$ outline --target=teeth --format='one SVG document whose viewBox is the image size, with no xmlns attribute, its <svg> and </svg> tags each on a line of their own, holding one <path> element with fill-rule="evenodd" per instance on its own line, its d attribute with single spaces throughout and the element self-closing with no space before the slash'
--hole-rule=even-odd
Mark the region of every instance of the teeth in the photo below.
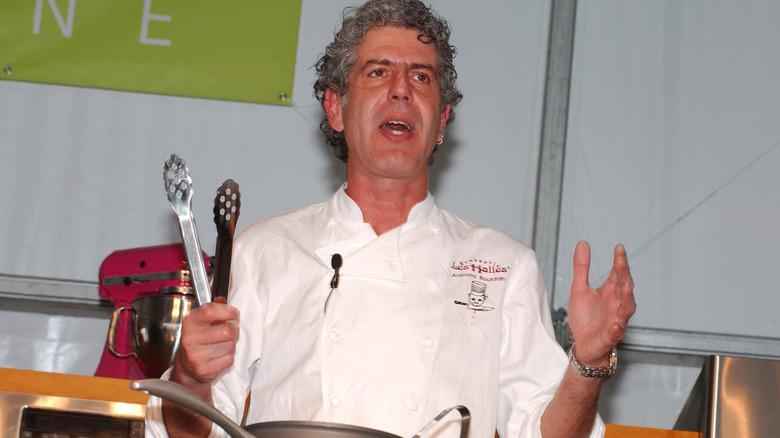
<svg viewBox="0 0 780 438">
<path fill-rule="evenodd" d="M 411 129 L 410 128 L 409 124 L 403 121 L 389 121 L 388 124 L 391 125 L 399 125 L 403 126 L 407 129 Z"/>
</svg>

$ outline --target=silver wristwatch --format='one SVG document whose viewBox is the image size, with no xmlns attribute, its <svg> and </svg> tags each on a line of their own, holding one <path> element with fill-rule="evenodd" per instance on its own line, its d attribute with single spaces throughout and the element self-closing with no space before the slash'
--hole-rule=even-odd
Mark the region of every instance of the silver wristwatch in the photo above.
<svg viewBox="0 0 780 438">
<path fill-rule="evenodd" d="M 615 373 L 617 365 L 617 353 L 616 348 L 613 347 L 609 360 L 609 365 L 604 367 L 591 367 L 580 364 L 577 360 L 574 354 L 574 345 L 572 345 L 568 353 L 569 362 L 580 376 L 590 378 L 604 378 L 611 377 Z"/>
</svg>

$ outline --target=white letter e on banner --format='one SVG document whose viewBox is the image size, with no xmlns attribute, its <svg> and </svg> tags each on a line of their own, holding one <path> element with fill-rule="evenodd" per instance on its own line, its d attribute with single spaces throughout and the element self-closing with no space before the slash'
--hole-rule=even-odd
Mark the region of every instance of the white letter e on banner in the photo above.
<svg viewBox="0 0 780 438">
<path fill-rule="evenodd" d="M 144 6 L 141 31 L 140 39 L 140 43 L 147 44 L 165 46 L 170 46 L 172 41 L 168 40 L 148 38 L 148 31 L 149 21 L 153 20 L 169 22 L 171 21 L 171 16 L 167 15 L 161 15 L 151 14 L 151 0 L 144 0 Z"/>
</svg>

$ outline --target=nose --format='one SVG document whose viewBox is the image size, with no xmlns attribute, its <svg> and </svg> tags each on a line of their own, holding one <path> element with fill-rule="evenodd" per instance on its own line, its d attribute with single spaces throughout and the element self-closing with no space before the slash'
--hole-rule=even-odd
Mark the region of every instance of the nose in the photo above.
<svg viewBox="0 0 780 438">
<path fill-rule="evenodd" d="M 388 95 L 389 100 L 394 101 L 400 101 L 406 103 L 411 102 L 412 98 L 409 79 L 405 74 L 398 74 L 394 76 Z"/>
</svg>

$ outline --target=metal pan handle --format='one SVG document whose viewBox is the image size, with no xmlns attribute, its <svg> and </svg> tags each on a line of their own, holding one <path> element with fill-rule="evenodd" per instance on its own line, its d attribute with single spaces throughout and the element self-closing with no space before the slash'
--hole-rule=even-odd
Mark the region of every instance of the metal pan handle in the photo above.
<svg viewBox="0 0 780 438">
<path fill-rule="evenodd" d="M 130 384 L 131 389 L 146 392 L 153 395 L 186 407 L 212 421 L 221 427 L 233 438 L 256 438 L 221 412 L 192 391 L 181 385 L 167 380 L 147 379 L 148 380 L 132 381 Z"/>
<path fill-rule="evenodd" d="M 461 427 L 460 438 L 467 438 L 469 430 L 471 417 L 470 412 L 465 406 L 459 405 L 444 410 L 416 434 L 411 438 L 420 438 L 452 410 L 458 410 L 461 415 Z"/>
</svg>

